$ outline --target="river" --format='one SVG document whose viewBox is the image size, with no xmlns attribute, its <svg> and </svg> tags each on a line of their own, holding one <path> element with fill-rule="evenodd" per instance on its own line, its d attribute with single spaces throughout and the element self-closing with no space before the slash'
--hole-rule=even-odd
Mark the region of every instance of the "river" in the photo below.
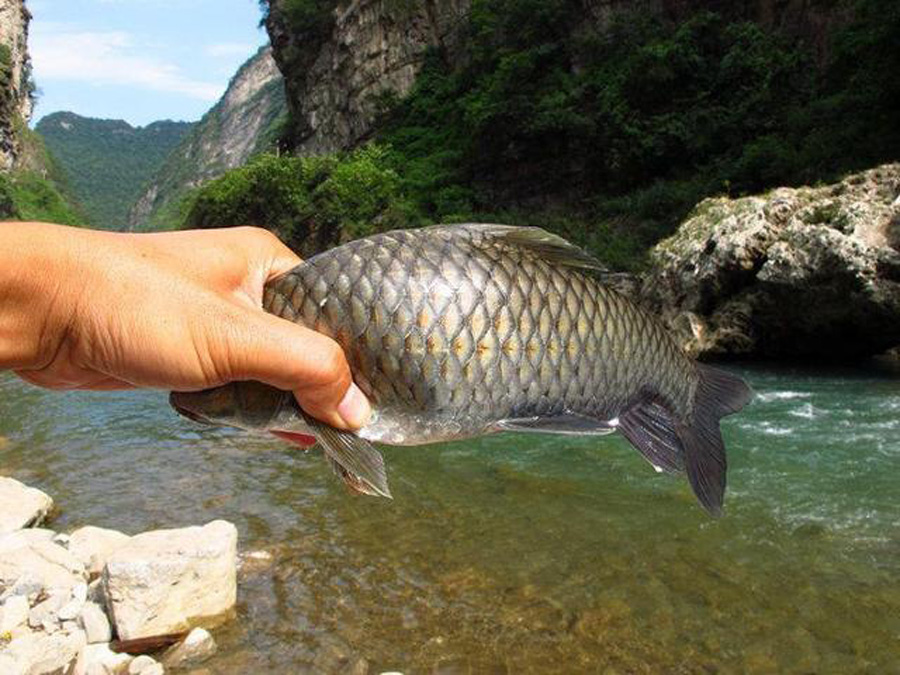
<svg viewBox="0 0 900 675">
<path fill-rule="evenodd" d="M 900 673 L 900 372 L 874 366 L 854 369 L 740 367 L 756 393 L 752 405 L 723 423 L 730 466 L 725 518 L 711 520 L 696 503 L 685 480 L 656 474 L 620 437 L 586 439 L 511 434 L 420 448 L 384 448 L 394 501 L 349 496 L 317 452 L 303 453 L 279 442 L 230 430 L 201 428 L 174 415 L 161 392 L 91 393 L 42 391 L 5 375 L 0 382 L 0 475 L 10 475 L 51 494 L 61 510 L 49 526 L 64 532 L 89 524 L 135 533 L 152 528 L 179 527 L 224 518 L 237 524 L 241 551 L 268 551 L 273 561 L 247 568 L 240 576 L 238 618 L 215 633 L 221 651 L 207 666 L 214 674 L 332 672 L 345 656 L 367 659 L 372 674 L 392 669 L 406 673 Z"/>
</svg>

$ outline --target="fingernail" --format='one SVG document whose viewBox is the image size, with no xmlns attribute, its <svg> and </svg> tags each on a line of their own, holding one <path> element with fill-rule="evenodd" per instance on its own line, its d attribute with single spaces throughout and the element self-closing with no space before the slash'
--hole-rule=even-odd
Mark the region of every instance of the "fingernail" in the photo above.
<svg viewBox="0 0 900 675">
<path fill-rule="evenodd" d="M 365 425 L 371 415 L 371 407 L 366 397 L 360 389 L 352 382 L 337 409 L 338 413 L 348 427 L 356 429 Z"/>
</svg>

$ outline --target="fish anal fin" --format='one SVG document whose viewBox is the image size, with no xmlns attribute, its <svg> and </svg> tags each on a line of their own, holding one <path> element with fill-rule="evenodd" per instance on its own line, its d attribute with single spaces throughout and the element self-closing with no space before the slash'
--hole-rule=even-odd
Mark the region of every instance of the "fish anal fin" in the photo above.
<svg viewBox="0 0 900 675">
<path fill-rule="evenodd" d="M 683 449 L 672 413 L 662 402 L 651 395 L 641 398 L 627 409 L 625 413 L 620 415 L 618 428 L 630 443 L 656 468 L 663 471 L 676 474 L 684 471 Z"/>
<path fill-rule="evenodd" d="M 353 491 L 371 495 L 392 498 L 387 481 L 386 471 L 382 455 L 370 442 L 352 433 L 333 428 L 303 413 L 304 417 L 315 435 L 336 472 Z"/>
<path fill-rule="evenodd" d="M 574 414 L 565 414 L 549 417 L 536 417 L 504 419 L 496 423 L 497 430 L 523 432 L 569 435 L 606 435 L 615 431 L 615 427 L 610 422 L 598 420 L 590 417 Z"/>
</svg>

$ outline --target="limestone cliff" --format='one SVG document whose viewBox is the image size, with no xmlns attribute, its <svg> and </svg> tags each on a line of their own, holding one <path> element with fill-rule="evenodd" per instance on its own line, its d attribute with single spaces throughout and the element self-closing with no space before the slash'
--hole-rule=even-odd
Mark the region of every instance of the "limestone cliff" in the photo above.
<svg viewBox="0 0 900 675">
<path fill-rule="evenodd" d="M 714 198 L 703 201 L 675 235 L 657 245 L 651 253 L 652 265 L 644 283 L 644 298 L 665 317 L 691 353 L 714 356 L 797 357 L 837 360 L 877 354 L 900 344 L 900 165 L 892 164 L 849 176 L 836 184 L 820 187 L 780 188 L 763 195 L 738 199 Z"/>
<path fill-rule="evenodd" d="M 274 146 L 276 130 L 286 114 L 283 81 L 272 57 L 271 47 L 263 48 L 238 70 L 220 101 L 208 112 L 164 163 L 131 210 L 128 219 L 129 229 L 156 229 L 170 224 L 182 198 L 191 189 L 244 163 L 254 154 Z"/>
<path fill-rule="evenodd" d="M 469 9 L 469 0 L 426 0 L 422 2 L 399 2 L 395 0 L 358 0 L 337 4 L 329 22 L 316 33 L 310 30 L 298 31 L 291 25 L 282 0 L 271 0 L 266 21 L 276 60 L 285 76 L 285 87 L 294 125 L 292 130 L 294 148 L 300 154 L 320 154 L 353 147 L 368 137 L 379 109 L 379 103 L 387 95 L 404 96 L 412 87 L 427 49 L 447 47 L 455 42 Z"/>
<path fill-rule="evenodd" d="M 410 91 L 428 48 L 438 48 L 452 62 L 466 59 L 464 41 L 471 0 L 426 0 L 417 3 L 406 0 L 320 0 L 318 7 L 333 7 L 325 19 L 303 22 L 291 17 L 296 5 L 288 0 L 269 0 L 265 22 L 274 50 L 274 57 L 285 78 L 285 88 L 292 119 L 290 134 L 294 151 L 302 155 L 320 154 L 355 147 L 370 137 L 386 96 L 402 97 Z M 826 53 L 828 28 L 844 15 L 838 3 L 811 0 L 630 0 L 573 0 L 569 29 L 575 37 L 585 26 L 604 27 L 616 14 L 625 11 L 653 12 L 677 20 L 701 9 L 715 10 L 725 16 L 749 19 L 812 42 L 820 58 Z"/>
<path fill-rule="evenodd" d="M 16 127 L 23 127 L 30 118 L 32 110 L 32 88 L 30 76 L 30 63 L 27 47 L 28 28 L 31 16 L 24 4 L 24 0 L 0 0 L 0 170 L 8 170 L 14 167 L 22 150 L 21 146 L 22 142 Z"/>
</svg>

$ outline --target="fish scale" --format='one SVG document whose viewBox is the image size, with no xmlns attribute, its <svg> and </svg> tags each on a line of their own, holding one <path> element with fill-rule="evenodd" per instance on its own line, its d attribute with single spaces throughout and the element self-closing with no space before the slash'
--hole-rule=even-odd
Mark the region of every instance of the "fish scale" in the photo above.
<svg viewBox="0 0 900 675">
<path fill-rule="evenodd" d="M 536 252 L 513 246 L 491 245 L 490 237 L 475 228 L 466 236 L 447 236 L 448 228 L 388 232 L 320 254 L 267 286 L 263 305 L 271 312 L 334 337 L 346 352 L 353 376 L 378 411 L 377 419 L 367 430 L 370 437 L 389 443 L 414 443 L 482 433 L 498 419 L 553 415 L 568 411 L 599 419 L 612 419 L 624 402 L 635 397 L 650 381 L 667 401 L 686 401 L 697 376 L 692 366 L 653 319 L 577 268 L 556 268 Z M 390 420 L 399 415 L 407 419 L 416 412 L 427 413 L 417 429 L 399 427 Z M 668 355 L 671 373 L 657 366 Z"/>
<path fill-rule="evenodd" d="M 686 474 L 701 504 L 712 514 L 721 512 L 726 480 L 726 460 L 718 420 L 740 409 L 751 396 L 741 379 L 687 358 L 655 318 L 602 283 L 603 270 L 597 261 L 559 237 L 539 229 L 485 224 L 462 224 L 380 233 L 321 253 L 265 285 L 263 309 L 334 338 L 344 350 L 355 382 L 372 402 L 374 412 L 367 424 L 354 433 L 333 429 L 307 415 L 291 395 L 259 383 L 238 382 L 203 392 L 174 392 L 171 400 L 176 409 L 195 420 L 273 433 L 288 439 L 311 433 L 318 438 L 333 469 L 353 491 L 390 496 L 383 459 L 369 441 L 398 445 L 416 445 L 506 430 L 510 431 L 598 435 L 618 430 L 660 471 Z"/>
</svg>

